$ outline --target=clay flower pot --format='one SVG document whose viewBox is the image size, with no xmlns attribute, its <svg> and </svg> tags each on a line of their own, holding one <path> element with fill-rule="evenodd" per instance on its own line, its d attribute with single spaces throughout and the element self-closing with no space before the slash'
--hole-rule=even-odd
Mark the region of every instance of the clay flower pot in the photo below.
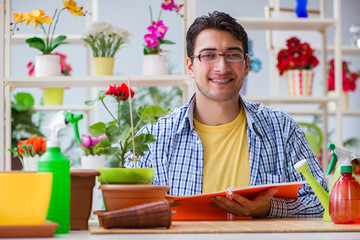
<svg viewBox="0 0 360 240">
<path fill-rule="evenodd" d="M 102 191 L 105 202 L 106 207 L 109 211 L 121 209 L 138 205 L 148 203 L 164 200 L 166 192 L 171 188 L 169 186 L 159 185 L 133 185 L 111 184 L 103 184 L 99 187 Z"/>
<path fill-rule="evenodd" d="M 70 171 L 71 175 L 71 194 L 70 217 L 70 226 L 71 230 L 84 230 L 88 229 L 88 220 L 90 216 L 92 208 L 93 188 L 95 184 L 96 176 L 99 176 L 101 173 L 93 169 L 73 169 Z"/>
</svg>

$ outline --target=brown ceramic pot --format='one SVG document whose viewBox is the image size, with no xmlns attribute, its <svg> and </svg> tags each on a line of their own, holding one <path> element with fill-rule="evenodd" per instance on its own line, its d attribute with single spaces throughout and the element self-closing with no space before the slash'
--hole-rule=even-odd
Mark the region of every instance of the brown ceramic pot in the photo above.
<svg viewBox="0 0 360 240">
<path fill-rule="evenodd" d="M 169 186 L 157 185 L 137 185 L 107 184 L 103 184 L 99 187 L 102 191 L 105 202 L 107 210 L 111 211 L 134 206 L 147 203 L 154 202 L 164 200 L 166 192 L 171 188 Z"/>
<path fill-rule="evenodd" d="M 88 229 L 88 220 L 90 216 L 92 208 L 93 188 L 95 184 L 96 176 L 100 176 L 100 172 L 93 169 L 73 169 L 70 171 L 71 175 L 71 195 L 70 218 L 70 226 L 71 230 L 84 230 Z"/>
</svg>

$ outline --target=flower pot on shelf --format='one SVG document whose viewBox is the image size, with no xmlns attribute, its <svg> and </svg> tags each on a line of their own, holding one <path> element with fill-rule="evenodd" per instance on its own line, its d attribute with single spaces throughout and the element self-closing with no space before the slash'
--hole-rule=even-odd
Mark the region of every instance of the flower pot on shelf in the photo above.
<svg viewBox="0 0 360 240">
<path fill-rule="evenodd" d="M 34 157 L 28 156 L 30 157 L 25 156 L 23 157 L 24 167 L 24 171 L 37 171 L 37 168 L 38 160 L 40 157 L 37 153 Z"/>
<path fill-rule="evenodd" d="M 102 76 L 109 75 L 113 75 L 114 63 L 114 58 L 112 57 L 94 57 L 93 60 L 93 71 L 95 76 Z"/>
<path fill-rule="evenodd" d="M 88 220 L 90 216 L 92 208 L 93 188 L 95 185 L 96 176 L 100 176 L 100 172 L 92 169 L 74 169 L 70 171 L 71 179 L 71 197 L 70 220 L 70 228 L 73 230 L 84 230 L 88 229 Z"/>
<path fill-rule="evenodd" d="M 314 77 L 314 71 L 312 70 L 300 69 L 291 69 L 293 70 L 289 70 L 285 71 L 285 73 L 287 84 L 287 91 L 289 96 L 311 96 L 312 94 L 313 83 Z"/>
<path fill-rule="evenodd" d="M 41 77 L 60 76 L 61 73 L 60 56 L 56 54 L 44 54 L 35 57 L 36 61 L 34 69 L 35 75 L 37 77 Z M 43 94 L 43 105 L 62 105 L 63 99 L 63 93 L 64 89 L 62 88 L 45 88 Z"/>
<path fill-rule="evenodd" d="M 81 158 L 81 165 L 82 169 L 95 169 L 104 168 L 105 166 L 106 156 L 104 155 L 98 155 L 92 156 L 94 155 L 87 155 L 89 156 L 82 155 Z"/>
<path fill-rule="evenodd" d="M 149 55 L 144 55 L 143 62 L 142 71 L 143 75 L 167 75 L 168 73 L 168 69 L 166 56 L 165 55 L 157 54 L 147 54 Z"/>
</svg>

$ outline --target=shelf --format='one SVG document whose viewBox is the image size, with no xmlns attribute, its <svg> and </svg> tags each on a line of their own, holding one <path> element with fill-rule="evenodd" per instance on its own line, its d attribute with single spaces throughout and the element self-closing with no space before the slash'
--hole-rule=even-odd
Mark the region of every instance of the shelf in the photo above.
<svg viewBox="0 0 360 240">
<path fill-rule="evenodd" d="M 324 30 L 329 27 L 334 25 L 338 22 L 333 19 L 312 19 L 306 18 L 308 19 L 276 19 L 254 18 L 246 18 L 238 17 L 237 20 L 245 29 L 250 30 L 286 30 L 297 31 L 301 30 L 314 31 L 319 31 Z"/>
<path fill-rule="evenodd" d="M 360 55 L 360 48 L 359 48 L 355 46 L 347 45 L 345 45 L 341 47 L 341 51 L 343 55 Z M 328 46 L 327 53 L 330 54 L 334 54 L 334 46 Z"/>
<path fill-rule="evenodd" d="M 55 105 L 57 106 L 51 105 L 53 106 L 36 106 L 33 108 L 32 109 L 36 111 L 59 111 L 63 110 L 78 111 L 89 111 L 93 110 L 93 106 L 80 105 L 76 106 L 68 105 Z"/>
<path fill-rule="evenodd" d="M 244 99 L 247 100 L 255 102 L 259 102 L 269 104 L 267 103 L 278 104 L 325 104 L 329 102 L 330 101 L 336 101 L 337 97 L 330 96 L 322 97 L 293 97 L 289 96 L 283 97 L 271 97 L 273 96 L 265 97 L 257 97 L 243 96 Z"/>
<path fill-rule="evenodd" d="M 16 34 L 15 32 L 15 34 L 11 36 L 11 43 L 14 44 L 22 45 L 25 44 L 25 40 L 28 38 L 34 37 L 36 35 L 32 34 Z M 82 36 L 80 35 L 66 35 L 67 37 L 65 41 L 71 44 L 76 44 L 85 45 L 86 43 L 82 40 Z M 55 35 L 54 38 L 55 38 L 59 35 Z M 41 37 L 43 36 L 39 36 L 37 37 Z"/>
<path fill-rule="evenodd" d="M 318 116 L 322 116 L 323 115 L 323 111 L 321 110 L 296 110 L 282 109 L 282 110 L 291 115 L 309 115 L 314 116 L 314 115 Z M 360 116 L 360 110 L 343 110 L 342 113 L 345 116 L 351 116 L 355 117 Z M 336 114 L 335 112 L 331 111 L 327 113 L 330 116 L 335 116 Z"/>
<path fill-rule="evenodd" d="M 22 88 L 31 87 L 43 87 L 47 88 L 54 87 L 94 87 L 114 85 L 114 84 L 118 85 L 123 82 L 127 84 L 128 76 L 117 76 L 87 76 L 75 77 L 77 76 L 61 77 L 5 77 L 5 86 L 8 86 L 17 88 L 24 87 Z M 183 86 L 188 85 L 190 78 L 185 75 L 168 75 L 146 76 L 130 76 L 131 86 Z"/>
</svg>

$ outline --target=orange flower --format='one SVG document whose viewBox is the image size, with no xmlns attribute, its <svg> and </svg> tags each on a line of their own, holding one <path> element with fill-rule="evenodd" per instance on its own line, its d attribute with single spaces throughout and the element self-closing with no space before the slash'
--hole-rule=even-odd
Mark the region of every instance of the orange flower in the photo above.
<svg viewBox="0 0 360 240">
<path fill-rule="evenodd" d="M 31 136 L 29 139 L 20 141 L 18 144 L 18 151 L 21 155 L 28 156 L 33 156 L 37 154 L 42 155 L 46 150 L 46 140 L 45 140 L 41 137 Z M 24 145 L 25 142 L 26 147 L 22 146 Z"/>
</svg>

